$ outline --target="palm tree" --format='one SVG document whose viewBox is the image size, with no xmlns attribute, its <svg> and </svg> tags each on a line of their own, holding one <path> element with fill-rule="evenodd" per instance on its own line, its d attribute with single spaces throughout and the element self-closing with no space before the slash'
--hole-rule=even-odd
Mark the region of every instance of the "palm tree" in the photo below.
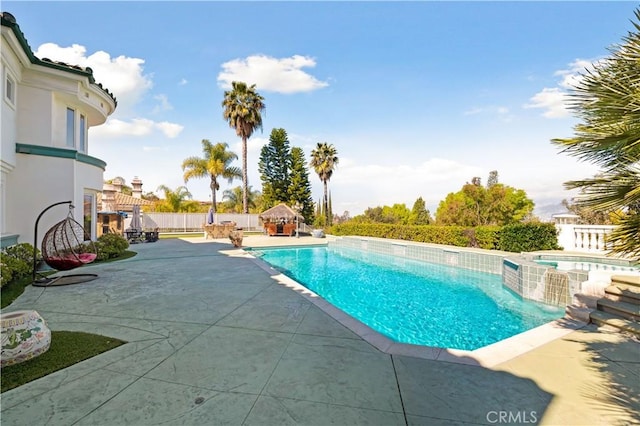
<svg viewBox="0 0 640 426">
<path fill-rule="evenodd" d="M 248 213 L 248 185 L 247 162 L 247 140 L 253 133 L 258 128 L 262 130 L 262 114 L 265 109 L 264 98 L 255 91 L 255 84 L 248 87 L 246 83 L 233 81 L 232 84 L 232 89 L 224 92 L 224 99 L 222 103 L 223 109 L 223 118 L 228 122 L 230 127 L 235 129 L 237 136 L 242 137 L 242 165 L 243 213 Z"/>
<path fill-rule="evenodd" d="M 181 212 L 184 201 L 192 198 L 192 195 L 185 186 L 179 186 L 174 191 L 165 185 L 160 185 L 157 189 L 157 191 L 164 191 L 164 198 L 163 202 L 166 206 L 171 212 Z"/>
<path fill-rule="evenodd" d="M 602 167 L 602 172 L 592 178 L 564 183 L 568 189 L 581 189 L 580 195 L 576 199 L 576 205 L 603 211 L 622 211 L 618 226 L 609 238 L 612 252 L 640 259 L 640 93 L 637 89 L 640 85 L 640 23 L 634 22 L 635 32 L 630 32 L 623 39 L 623 44 L 610 48 L 611 56 L 594 66 L 594 70 L 585 74 L 571 94 L 572 108 L 583 122 L 575 126 L 575 136 L 567 139 L 553 139 L 553 143 L 562 147 L 562 151 L 583 160 L 590 161 Z M 640 11 L 635 10 L 636 21 L 640 21 Z"/>
<path fill-rule="evenodd" d="M 223 192 L 223 200 L 225 207 L 226 211 L 231 211 L 237 213 L 241 213 L 243 206 L 243 191 L 241 186 L 238 186 L 231 189 L 228 189 Z M 248 205 L 255 208 L 256 200 L 260 194 L 258 191 L 252 191 L 251 187 L 250 185 L 247 192 L 248 196 Z"/>
<path fill-rule="evenodd" d="M 337 151 L 333 145 L 324 142 L 322 143 L 318 143 L 315 149 L 311 153 L 311 157 L 310 166 L 314 168 L 320 179 L 323 183 L 324 189 L 323 210 L 326 216 L 326 223 L 331 225 L 328 201 L 328 182 L 332 176 L 335 167 L 338 163 Z"/>
<path fill-rule="evenodd" d="M 210 187 L 212 195 L 212 209 L 215 214 L 217 210 L 216 194 L 220 187 L 218 179 L 220 177 L 227 179 L 230 185 L 234 178 L 238 178 L 242 176 L 240 169 L 236 167 L 230 166 L 231 162 L 237 159 L 237 154 L 227 150 L 229 144 L 220 142 L 214 145 L 207 139 L 202 139 L 202 145 L 204 158 L 194 156 L 186 158 L 181 165 L 184 172 L 184 180 L 186 184 L 190 178 L 197 178 L 210 177 Z"/>
</svg>

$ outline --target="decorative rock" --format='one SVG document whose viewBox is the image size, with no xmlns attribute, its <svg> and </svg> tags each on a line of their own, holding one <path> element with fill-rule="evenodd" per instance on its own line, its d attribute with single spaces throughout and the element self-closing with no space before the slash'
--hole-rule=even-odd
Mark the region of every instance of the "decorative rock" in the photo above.
<svg viewBox="0 0 640 426">
<path fill-rule="evenodd" d="M 45 352 L 49 349 L 51 341 L 51 331 L 46 325 L 44 319 L 35 311 L 24 310 L 7 313 L 0 315 L 0 331 L 2 350 L 1 348 L 0 368 L 29 360 Z"/>
</svg>

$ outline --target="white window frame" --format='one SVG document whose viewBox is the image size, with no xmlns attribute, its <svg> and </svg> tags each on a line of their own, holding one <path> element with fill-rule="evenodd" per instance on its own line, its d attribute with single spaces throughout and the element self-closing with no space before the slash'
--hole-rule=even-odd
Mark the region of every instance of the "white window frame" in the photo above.
<svg viewBox="0 0 640 426">
<path fill-rule="evenodd" d="M 67 106 L 66 111 L 66 138 L 65 143 L 66 147 L 71 148 L 75 148 L 76 146 L 76 113 L 75 109 Z M 71 129 L 69 122 L 70 116 L 72 118 Z"/>
<path fill-rule="evenodd" d="M 16 103 L 16 95 L 17 87 L 16 80 L 11 74 L 5 66 L 4 68 L 4 87 L 3 85 L 4 98 L 10 105 L 15 107 Z"/>
<path fill-rule="evenodd" d="M 87 152 L 87 128 L 86 124 L 87 122 L 85 114 L 80 114 L 79 127 L 79 151 L 86 154 Z"/>
<path fill-rule="evenodd" d="M 83 214 L 83 227 L 90 238 L 90 240 L 96 240 L 97 218 L 97 214 L 96 203 L 97 197 L 96 192 L 92 191 L 87 191 L 85 190 L 83 194 L 83 206 L 82 210 Z M 85 216 L 86 212 L 86 206 L 87 198 L 89 198 L 89 220 L 90 222 L 88 231 L 86 228 Z"/>
</svg>

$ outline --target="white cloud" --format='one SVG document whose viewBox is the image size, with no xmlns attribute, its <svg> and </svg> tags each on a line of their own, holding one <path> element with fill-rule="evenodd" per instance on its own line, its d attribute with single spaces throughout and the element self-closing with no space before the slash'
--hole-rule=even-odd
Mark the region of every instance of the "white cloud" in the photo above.
<svg viewBox="0 0 640 426">
<path fill-rule="evenodd" d="M 568 93 L 558 88 L 544 88 L 542 91 L 537 93 L 530 99 L 530 103 L 525 105 L 525 108 L 541 108 L 546 110 L 541 114 L 545 117 L 550 118 L 560 118 L 568 116 L 570 113 L 567 102 L 568 98 Z"/>
<path fill-rule="evenodd" d="M 422 197 L 434 214 L 438 202 L 444 199 L 448 193 L 457 191 L 475 176 L 485 176 L 488 172 L 479 167 L 441 158 L 432 158 L 417 165 L 397 164 L 399 165 L 360 164 L 355 160 L 343 156 L 339 163 L 329 187 L 334 201 L 334 211 L 341 213 L 346 210 L 359 215 L 365 208 L 403 203 L 410 208 L 418 197 Z M 316 189 L 314 194 L 322 194 L 322 189 L 315 173 L 311 172 L 310 177 Z"/>
<path fill-rule="evenodd" d="M 126 121 L 115 118 L 109 118 L 105 124 L 90 129 L 92 138 L 104 139 L 122 137 L 142 137 L 150 135 L 155 130 L 160 130 L 167 138 L 176 138 L 183 129 L 183 126 L 174 123 L 164 122 L 157 123 L 151 120 L 143 118 L 138 118 Z"/>
<path fill-rule="evenodd" d="M 33 53 L 40 58 L 48 58 L 55 61 L 61 61 L 73 65 L 92 68 L 95 81 L 100 83 L 117 97 L 119 113 L 128 112 L 141 100 L 145 93 L 153 87 L 152 77 L 143 73 L 144 60 L 125 56 L 111 57 L 109 53 L 100 50 L 88 56 L 85 47 L 77 44 L 65 48 L 53 43 L 44 43 Z"/>
<path fill-rule="evenodd" d="M 163 122 L 155 123 L 155 127 L 161 131 L 166 137 L 171 138 L 175 138 L 181 133 L 184 128 L 184 126 L 174 123 L 167 122 Z"/>
<path fill-rule="evenodd" d="M 277 92 L 286 94 L 313 91 L 328 86 L 328 83 L 319 80 L 302 70 L 302 68 L 315 67 L 316 62 L 313 58 L 297 55 L 287 58 L 275 58 L 264 55 L 253 55 L 243 59 L 235 59 L 222 64 L 222 69 L 217 78 L 219 86 L 224 89 L 230 89 L 232 81 L 243 81 L 250 85 L 255 84 L 260 90 Z"/>
<path fill-rule="evenodd" d="M 153 131 L 154 123 L 152 120 L 144 119 L 140 118 L 129 121 L 125 121 L 111 118 L 105 124 L 90 129 L 92 137 L 103 138 L 126 136 L 135 136 L 137 137 L 149 135 Z"/>
<path fill-rule="evenodd" d="M 182 78 L 178 84 L 181 86 L 188 84 L 188 80 L 184 78 Z"/>
<path fill-rule="evenodd" d="M 151 146 L 143 146 L 142 150 L 145 152 L 162 151 L 167 151 L 169 150 L 165 147 Z"/>
<path fill-rule="evenodd" d="M 509 108 L 502 106 L 487 106 L 485 107 L 473 107 L 463 112 L 463 116 L 470 116 L 484 114 L 488 115 L 492 115 L 496 117 L 501 121 L 505 122 L 509 122 L 513 119 L 513 115 L 510 112 Z"/>
<path fill-rule="evenodd" d="M 168 100 L 167 96 L 163 94 L 159 94 L 159 95 L 154 96 L 154 99 L 158 101 L 158 105 L 155 106 L 153 110 L 154 113 L 158 113 L 164 111 L 168 111 L 173 109 L 173 107 Z"/>
<path fill-rule="evenodd" d="M 98 138 L 143 137 L 151 134 L 155 131 L 159 131 L 169 138 L 176 138 L 183 129 L 183 125 L 167 122 L 157 122 L 139 116 L 133 109 L 141 102 L 153 87 L 152 74 L 144 74 L 144 60 L 140 58 L 127 57 L 123 55 L 113 57 L 107 52 L 99 51 L 87 56 L 87 52 L 84 46 L 77 44 L 67 47 L 61 47 L 54 43 L 44 43 L 34 52 L 37 57 L 91 68 L 96 82 L 100 83 L 116 97 L 118 104 L 115 112 L 109 118 L 105 124 L 91 129 L 91 135 Z M 166 95 L 160 94 L 153 97 L 158 103 L 151 112 L 155 113 L 173 109 Z"/>
<path fill-rule="evenodd" d="M 548 118 L 562 118 L 570 115 L 570 110 L 568 106 L 569 98 L 569 91 L 576 87 L 580 82 L 586 72 L 594 69 L 594 66 L 602 61 L 602 59 L 592 61 L 581 59 L 577 59 L 569 64 L 568 69 L 558 70 L 553 74 L 561 78 L 556 87 L 543 89 L 530 98 L 530 103 L 524 105 L 524 108 L 540 108 L 545 110 L 542 115 Z"/>
<path fill-rule="evenodd" d="M 463 115 L 467 116 L 470 115 L 477 115 L 482 113 L 486 110 L 485 109 L 477 107 L 474 107 L 470 109 L 463 112 Z"/>
</svg>

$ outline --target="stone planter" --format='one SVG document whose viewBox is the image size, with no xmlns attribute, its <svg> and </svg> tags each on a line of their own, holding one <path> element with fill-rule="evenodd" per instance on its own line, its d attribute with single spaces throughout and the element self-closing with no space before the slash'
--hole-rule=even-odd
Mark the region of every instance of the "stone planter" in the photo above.
<svg viewBox="0 0 640 426">
<path fill-rule="evenodd" d="M 46 325 L 44 319 L 35 311 L 24 310 L 6 313 L 0 316 L 0 332 L 2 349 L 1 350 L 0 367 L 3 367 L 23 362 L 33 358 L 45 352 L 49 349 L 51 341 L 51 331 Z"/>
<path fill-rule="evenodd" d="M 241 247 L 242 245 L 243 236 L 243 232 L 240 228 L 240 230 L 235 230 L 230 232 L 229 237 L 230 240 L 234 246 L 235 247 Z"/>
<path fill-rule="evenodd" d="M 313 229 L 311 232 L 312 237 L 317 238 L 324 238 L 325 234 L 323 229 Z"/>
</svg>

